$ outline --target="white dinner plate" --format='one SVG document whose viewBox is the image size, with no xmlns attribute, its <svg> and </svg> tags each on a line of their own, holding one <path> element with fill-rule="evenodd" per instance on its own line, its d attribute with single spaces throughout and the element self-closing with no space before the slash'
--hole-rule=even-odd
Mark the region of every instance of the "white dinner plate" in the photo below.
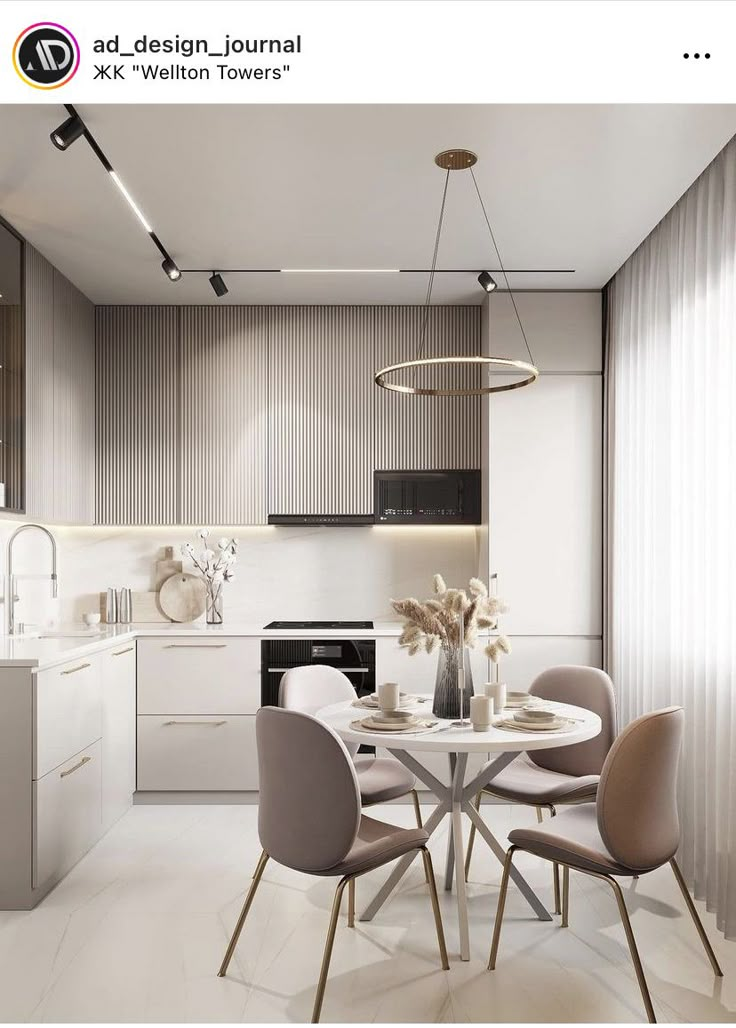
<svg viewBox="0 0 736 1028">
<path fill-rule="evenodd" d="M 397 735 L 402 734 L 412 735 L 433 733 L 438 731 L 443 727 L 441 721 L 420 721 L 415 725 L 406 726 L 402 725 L 395 728 L 381 727 L 374 724 L 370 727 L 366 727 L 371 724 L 368 718 L 351 722 L 349 726 L 351 730 L 364 733 L 375 734 L 379 732 L 385 733 L 390 732 Z"/>
<path fill-rule="evenodd" d="M 505 719 L 494 723 L 493 727 L 511 731 L 530 732 L 547 732 L 568 730 L 574 726 L 575 722 L 567 718 L 559 717 L 552 722 L 539 723 L 529 722 L 522 723 L 512 719 Z"/>
</svg>

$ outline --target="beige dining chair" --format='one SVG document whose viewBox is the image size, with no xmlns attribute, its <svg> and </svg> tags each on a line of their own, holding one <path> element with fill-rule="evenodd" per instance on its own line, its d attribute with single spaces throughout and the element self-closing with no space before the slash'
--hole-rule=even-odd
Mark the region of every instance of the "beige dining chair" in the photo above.
<svg viewBox="0 0 736 1028">
<path fill-rule="evenodd" d="M 344 743 L 331 728 L 306 713 L 265 706 L 255 715 L 260 787 L 258 825 L 262 854 L 217 976 L 225 976 L 268 859 L 290 868 L 311 875 L 338 878 L 313 1009 L 312 1023 L 319 1020 L 344 888 L 359 876 L 380 867 L 412 851 L 421 851 L 428 882 L 442 967 L 449 970 L 446 947 L 431 858 L 426 846 L 429 836 L 424 828 L 403 829 L 362 815 L 357 774 Z"/>
<path fill-rule="evenodd" d="M 649 1022 L 657 1022 L 622 890 L 616 878 L 639 876 L 669 863 L 716 976 L 723 975 L 675 859 L 680 833 L 676 796 L 676 782 L 684 719 L 682 707 L 669 707 L 643 716 L 631 723 L 615 740 L 603 766 L 595 802 L 576 807 L 543 824 L 511 831 L 508 838 L 511 844 L 505 860 L 488 968 L 495 969 L 508 882 L 515 852 L 520 849 L 563 866 L 563 926 L 567 926 L 569 910 L 569 870 L 575 870 L 607 882 L 613 888 Z"/>
<path fill-rule="evenodd" d="M 536 807 L 538 821 L 542 821 L 542 810 L 546 808 L 554 818 L 558 806 L 594 801 L 601 771 L 616 734 L 616 713 L 614 689 L 610 677 L 599 668 L 573 665 L 560 665 L 545 670 L 531 684 L 528 694 L 547 700 L 575 705 L 592 711 L 601 718 L 601 732 L 590 740 L 573 745 L 535 751 L 521 755 L 498 774 L 476 798 L 476 808 L 480 809 L 483 793 L 513 803 Z M 559 871 L 556 864 L 553 869 L 554 905 L 555 913 L 561 913 Z M 476 829 L 472 824 L 469 837 L 465 868 L 466 881 L 469 874 Z"/>
<path fill-rule="evenodd" d="M 315 713 L 320 709 L 331 704 L 356 700 L 355 689 L 345 674 L 336 668 L 324 665 L 310 665 L 289 669 L 282 677 L 279 690 L 279 706 L 308 713 Z M 423 826 L 415 776 L 394 758 L 380 758 L 373 755 L 358 756 L 358 744 L 346 743 L 356 770 L 363 806 L 370 806 L 408 795 L 412 796 L 417 826 Z"/>
</svg>

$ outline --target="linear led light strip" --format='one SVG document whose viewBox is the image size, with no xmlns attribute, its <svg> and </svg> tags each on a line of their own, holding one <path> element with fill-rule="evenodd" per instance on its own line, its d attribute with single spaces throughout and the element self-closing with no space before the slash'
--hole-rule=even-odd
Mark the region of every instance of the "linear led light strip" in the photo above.
<svg viewBox="0 0 736 1028">
<path fill-rule="evenodd" d="M 181 271 L 154 231 L 92 134 L 72 104 L 64 104 L 69 118 L 50 135 L 51 141 L 59 150 L 66 151 L 78 137 L 83 136 L 118 189 L 127 202 L 163 257 L 162 268 L 171 281 L 178 281 L 181 277 Z"/>
<path fill-rule="evenodd" d="M 65 151 L 79 138 L 83 136 L 112 180 L 163 257 L 162 268 L 171 281 L 178 281 L 183 273 L 210 273 L 208 269 L 180 269 L 168 252 L 77 111 L 72 104 L 64 104 L 69 118 L 50 134 L 51 141 L 60 151 Z M 250 269 L 227 269 L 226 274 L 422 274 L 430 269 L 362 268 L 306 268 Z M 212 271 L 209 282 L 218 298 L 228 294 L 228 289 L 220 272 Z M 496 283 L 489 271 L 485 270 L 478 275 L 478 283 L 488 292 L 496 290 Z M 574 269 L 507 269 L 507 273 L 574 273 Z M 435 269 L 435 273 L 446 274 L 466 274 L 475 273 L 475 269 Z"/>
</svg>

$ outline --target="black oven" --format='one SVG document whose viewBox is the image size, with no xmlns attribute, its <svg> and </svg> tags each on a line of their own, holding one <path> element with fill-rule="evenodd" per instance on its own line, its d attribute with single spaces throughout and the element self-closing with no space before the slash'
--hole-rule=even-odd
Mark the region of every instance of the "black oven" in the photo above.
<svg viewBox="0 0 736 1028">
<path fill-rule="evenodd" d="M 344 639 L 263 639 L 261 643 L 261 705 L 278 705 L 279 685 L 284 672 L 292 668 L 311 664 L 328 665 L 339 669 L 350 680 L 358 696 L 369 695 L 375 691 L 375 640 L 369 639 L 352 640 Z"/>
</svg>

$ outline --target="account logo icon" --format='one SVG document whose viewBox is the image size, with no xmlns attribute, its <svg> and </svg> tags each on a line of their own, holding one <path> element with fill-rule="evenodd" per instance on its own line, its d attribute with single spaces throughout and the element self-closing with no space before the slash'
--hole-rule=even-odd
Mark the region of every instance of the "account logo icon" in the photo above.
<svg viewBox="0 0 736 1028">
<path fill-rule="evenodd" d="M 80 54 L 78 42 L 71 32 L 60 24 L 47 22 L 33 24 L 22 31 L 16 40 L 13 49 L 13 61 L 16 72 L 25 83 L 35 88 L 48 90 L 58 88 L 68 82 L 75 74 L 79 66 Z"/>
</svg>

